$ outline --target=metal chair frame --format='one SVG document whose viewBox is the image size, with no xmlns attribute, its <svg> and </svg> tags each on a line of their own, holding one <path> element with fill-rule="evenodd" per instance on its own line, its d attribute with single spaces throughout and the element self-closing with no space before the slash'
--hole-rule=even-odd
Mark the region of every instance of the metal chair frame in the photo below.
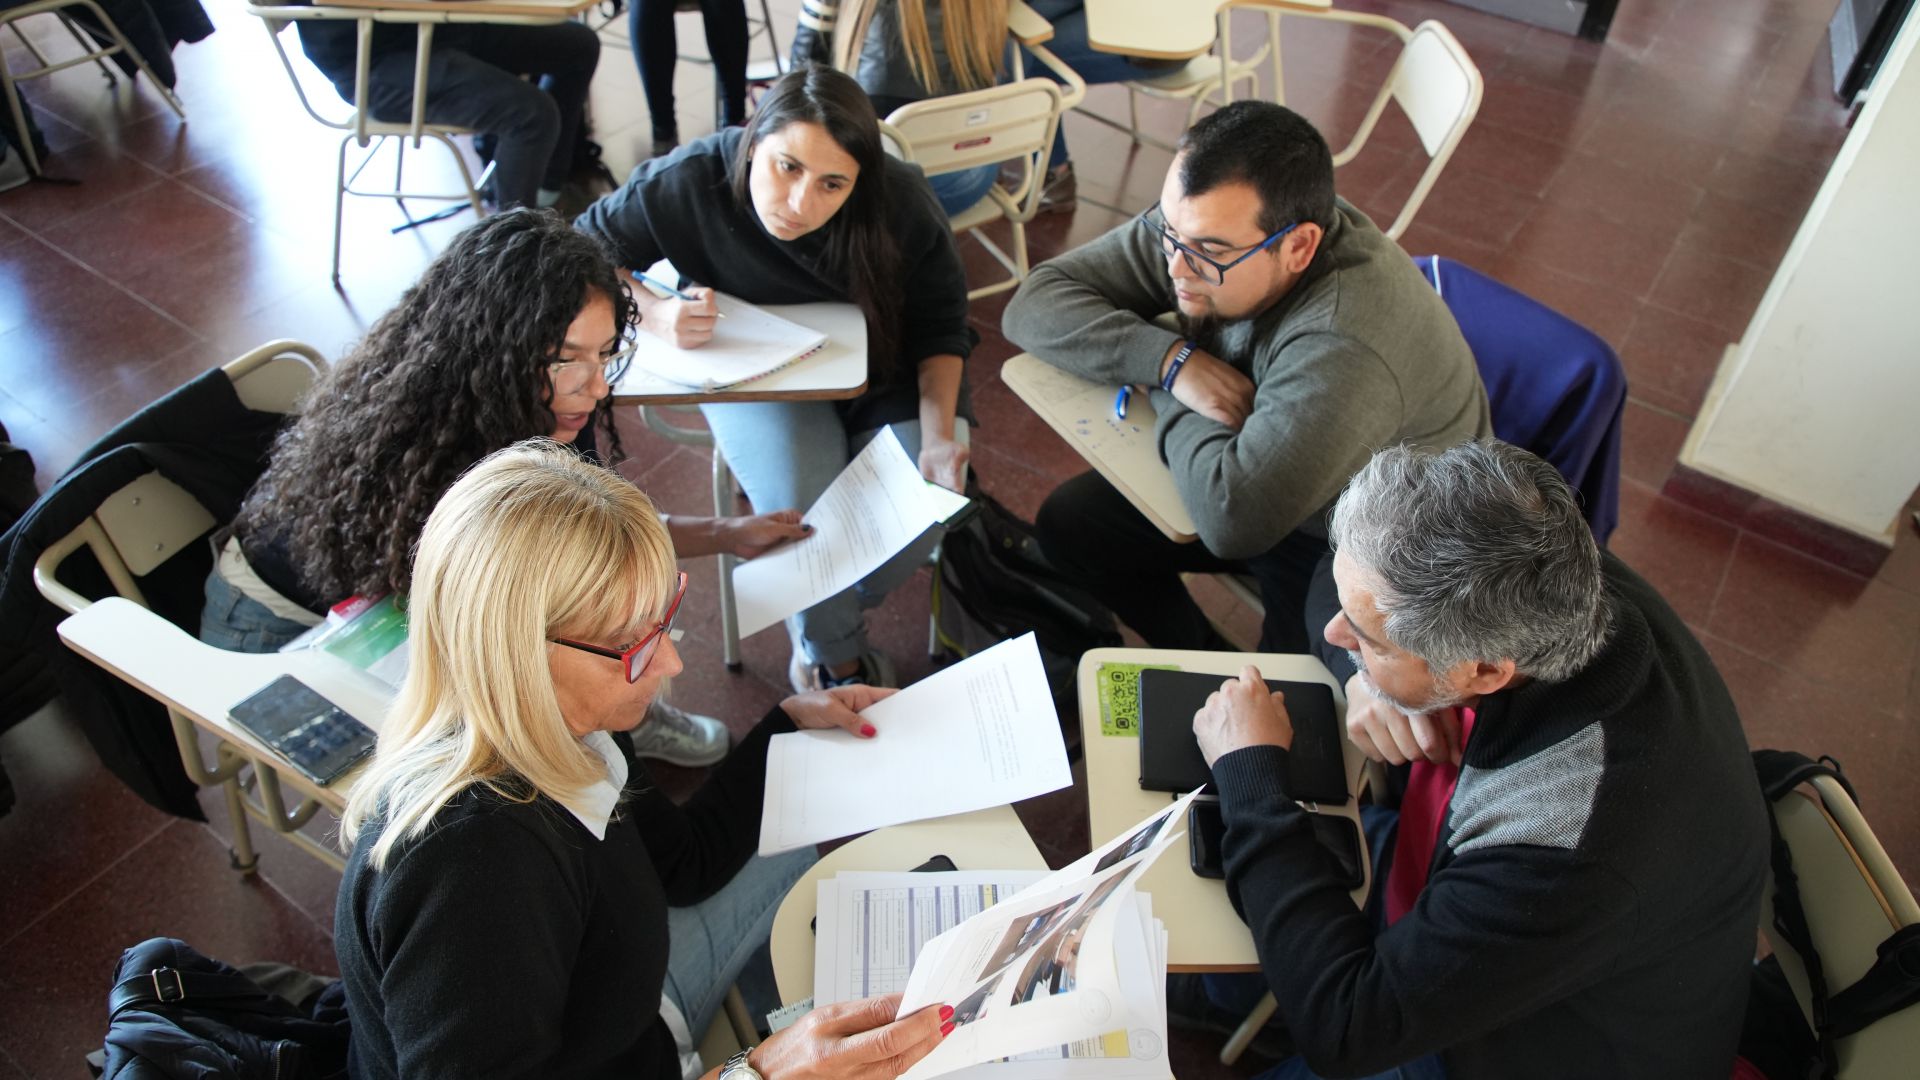
<svg viewBox="0 0 1920 1080">
<path fill-rule="evenodd" d="M 117 78 L 105 61 L 106 57 L 120 55 L 130 57 L 183 123 L 186 119 L 184 107 L 177 95 L 157 78 L 145 59 L 125 37 L 114 21 L 92 0 L 35 0 L 0 12 L 0 25 L 8 25 L 40 66 L 30 71 L 12 72 L 0 51 L 0 93 L 4 94 L 15 131 L 20 132 L 21 152 L 30 172 L 37 176 L 44 173 L 29 133 L 18 87 L 20 81 L 49 75 L 65 69 L 90 63 L 97 64 L 111 86 L 117 84 Z M 50 13 L 56 16 L 83 51 L 83 55 L 62 61 L 50 61 L 20 30 L 17 24 L 26 17 Z M 88 40 L 75 26 L 64 10 L 72 7 L 85 8 L 98 22 L 103 31 L 113 39 L 113 44 L 103 46 Z"/>
<path fill-rule="evenodd" d="M 59 565 L 83 546 L 96 558 L 118 595 L 150 607 L 137 580 L 212 530 L 219 522 L 182 488 L 155 472 L 146 474 L 111 495 L 74 530 L 44 550 L 33 566 L 34 582 L 44 597 L 65 611 L 76 613 L 94 602 L 58 580 Z M 170 708 L 169 715 L 184 770 L 197 785 L 223 788 L 233 832 L 232 865 L 245 875 L 257 870 L 257 855 L 250 835 L 249 819 L 258 820 L 325 864 L 343 870 L 345 862 L 337 852 L 298 831 L 324 806 L 314 798 L 302 798 L 290 809 L 275 762 L 258 756 L 247 748 L 213 735 L 212 762 L 208 762 L 201 729 L 188 717 Z M 322 353 L 310 346 L 286 339 L 266 343 L 223 366 L 245 405 L 258 411 L 296 412 L 300 399 L 327 365 Z"/>
</svg>

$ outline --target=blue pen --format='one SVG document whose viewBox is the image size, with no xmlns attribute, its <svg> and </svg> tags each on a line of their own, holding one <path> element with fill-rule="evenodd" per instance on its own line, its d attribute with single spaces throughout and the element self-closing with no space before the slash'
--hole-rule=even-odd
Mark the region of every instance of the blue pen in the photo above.
<svg viewBox="0 0 1920 1080">
<path fill-rule="evenodd" d="M 631 276 L 638 281 L 667 293 L 674 297 L 687 302 L 698 302 L 698 298 L 639 271 L 630 271 Z M 725 318 L 724 313 L 716 312 L 715 318 Z"/>
<path fill-rule="evenodd" d="M 1116 419 L 1125 420 L 1132 390 L 1132 385 L 1122 385 L 1117 393 L 1114 405 Z"/>
</svg>

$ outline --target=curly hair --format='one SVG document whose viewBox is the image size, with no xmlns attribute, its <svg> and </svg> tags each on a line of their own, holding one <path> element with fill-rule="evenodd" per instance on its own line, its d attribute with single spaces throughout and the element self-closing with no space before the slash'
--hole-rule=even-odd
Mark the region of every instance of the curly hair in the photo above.
<svg viewBox="0 0 1920 1080">
<path fill-rule="evenodd" d="M 410 585 L 412 551 L 435 504 L 460 475 L 493 451 L 555 430 L 548 366 L 586 302 L 597 293 L 613 303 L 616 332 L 625 337 L 637 317 L 608 250 L 549 211 L 517 209 L 487 218 L 462 232 L 355 347 L 315 386 L 302 414 L 277 437 L 268 468 L 242 505 L 233 527 L 244 543 L 255 536 L 282 540 L 303 586 L 330 603 L 354 594 L 406 593 Z M 610 396 L 599 403 L 592 420 L 608 463 L 617 462 L 621 448 L 611 425 Z"/>
</svg>

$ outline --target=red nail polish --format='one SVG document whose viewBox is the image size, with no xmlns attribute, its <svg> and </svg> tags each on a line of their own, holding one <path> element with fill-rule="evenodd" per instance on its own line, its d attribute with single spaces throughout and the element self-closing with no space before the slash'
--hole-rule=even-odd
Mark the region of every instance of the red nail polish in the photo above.
<svg viewBox="0 0 1920 1080">
<path fill-rule="evenodd" d="M 951 1021 L 942 1024 L 940 1031 L 942 1037 L 950 1035 L 955 1028 L 955 1024 Z"/>
<path fill-rule="evenodd" d="M 877 735 L 877 730 L 873 725 L 862 723 L 860 730 L 860 734 L 864 737 L 871 738 Z"/>
<path fill-rule="evenodd" d="M 954 1009 L 948 1005 L 942 1005 L 939 1010 L 940 1020 L 945 1021 L 950 1020 L 954 1014 Z"/>
</svg>

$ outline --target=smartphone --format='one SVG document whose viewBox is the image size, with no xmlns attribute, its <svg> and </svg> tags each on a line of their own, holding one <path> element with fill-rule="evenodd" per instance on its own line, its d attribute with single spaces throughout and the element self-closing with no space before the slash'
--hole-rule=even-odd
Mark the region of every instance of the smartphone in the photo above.
<svg viewBox="0 0 1920 1080">
<path fill-rule="evenodd" d="M 1213 879 L 1224 879 L 1223 845 L 1225 825 L 1217 796 L 1199 796 L 1190 804 L 1188 826 L 1190 868 L 1196 876 Z"/>
<path fill-rule="evenodd" d="M 231 718 L 281 755 L 316 784 L 325 786 L 375 750 L 375 733 L 292 675 L 283 675 L 230 710 Z"/>
<path fill-rule="evenodd" d="M 1348 890 L 1360 887 L 1364 880 L 1364 868 L 1359 827 L 1349 817 L 1311 812 L 1309 816 L 1317 843 L 1327 854 L 1337 880 Z M 1214 879 L 1224 879 L 1223 845 L 1225 826 L 1218 799 L 1202 796 L 1190 805 L 1188 825 L 1190 867 L 1196 876 Z"/>
</svg>

